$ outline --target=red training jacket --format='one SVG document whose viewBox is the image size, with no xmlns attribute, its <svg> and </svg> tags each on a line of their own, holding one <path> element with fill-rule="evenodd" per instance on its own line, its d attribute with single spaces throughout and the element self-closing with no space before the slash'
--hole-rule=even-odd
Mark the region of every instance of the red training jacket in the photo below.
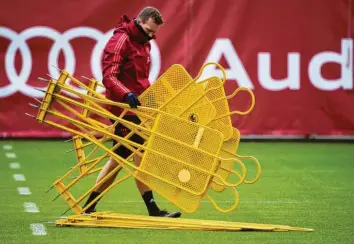
<svg viewBox="0 0 354 244">
<path fill-rule="evenodd" d="M 134 20 L 130 20 L 125 14 L 114 31 L 113 35 L 109 40 L 105 46 L 102 58 L 103 83 L 106 88 L 106 97 L 111 100 L 118 102 L 123 102 L 124 97 L 127 93 L 132 92 L 139 96 L 144 91 L 151 85 L 148 78 L 150 67 L 150 51 L 151 47 L 149 41 L 149 36 L 135 24 Z M 122 111 L 119 107 L 113 106 L 109 108 L 111 112 L 118 116 Z"/>
</svg>

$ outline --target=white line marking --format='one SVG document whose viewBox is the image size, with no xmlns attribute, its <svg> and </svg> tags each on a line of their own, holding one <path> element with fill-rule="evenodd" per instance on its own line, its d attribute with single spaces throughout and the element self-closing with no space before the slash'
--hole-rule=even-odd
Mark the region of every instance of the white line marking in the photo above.
<svg viewBox="0 0 354 244">
<path fill-rule="evenodd" d="M 25 212 L 36 213 L 40 212 L 35 203 L 29 202 L 25 202 L 24 204 Z"/>
<path fill-rule="evenodd" d="M 30 228 L 31 228 L 33 236 L 34 235 L 38 235 L 42 236 L 47 234 L 45 228 L 43 224 L 36 223 L 34 224 L 30 224 Z"/>
<path fill-rule="evenodd" d="M 26 180 L 23 174 L 14 174 L 13 177 L 15 181 L 25 181 Z"/>
<path fill-rule="evenodd" d="M 49 221 L 45 222 L 43 222 L 41 223 L 48 224 L 56 224 L 56 221 Z"/>
<path fill-rule="evenodd" d="M 9 144 L 3 146 L 4 151 L 5 150 L 11 150 L 12 149 L 12 145 L 7 145 Z"/>
<path fill-rule="evenodd" d="M 18 187 L 17 189 L 20 195 L 31 195 L 30 189 L 27 187 Z"/>
<path fill-rule="evenodd" d="M 16 158 L 16 154 L 12 152 L 8 152 L 10 153 L 6 153 L 6 157 L 9 158 Z"/>
<path fill-rule="evenodd" d="M 20 169 L 20 164 L 16 162 L 12 162 L 14 163 L 10 163 L 10 168 L 15 169 Z"/>
</svg>

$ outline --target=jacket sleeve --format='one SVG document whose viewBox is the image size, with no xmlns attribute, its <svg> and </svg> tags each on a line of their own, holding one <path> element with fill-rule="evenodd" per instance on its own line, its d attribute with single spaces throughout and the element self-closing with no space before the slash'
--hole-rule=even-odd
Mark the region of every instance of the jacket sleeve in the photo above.
<svg viewBox="0 0 354 244">
<path fill-rule="evenodd" d="M 102 67 L 103 79 L 102 81 L 107 90 L 121 101 L 123 100 L 125 95 L 131 91 L 128 88 L 124 86 L 122 82 L 117 78 L 120 72 L 120 68 L 124 59 L 124 56 L 126 52 L 128 35 L 124 34 L 118 34 L 120 35 L 115 35 L 111 37 L 106 46 L 102 58 Z"/>
</svg>

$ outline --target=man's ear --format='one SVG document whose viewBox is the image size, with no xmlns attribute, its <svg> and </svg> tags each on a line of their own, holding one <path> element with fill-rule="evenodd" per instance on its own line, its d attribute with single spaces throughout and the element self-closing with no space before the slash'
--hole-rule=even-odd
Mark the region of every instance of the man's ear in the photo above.
<svg viewBox="0 0 354 244">
<path fill-rule="evenodd" d="M 143 23 L 142 22 L 141 18 L 137 17 L 136 20 L 139 25 Z"/>
</svg>

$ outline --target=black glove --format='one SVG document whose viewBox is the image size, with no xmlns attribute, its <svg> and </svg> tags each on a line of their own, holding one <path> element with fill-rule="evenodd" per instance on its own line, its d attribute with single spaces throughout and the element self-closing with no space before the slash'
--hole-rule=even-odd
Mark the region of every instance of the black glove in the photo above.
<svg viewBox="0 0 354 244">
<path fill-rule="evenodd" d="M 129 93 L 125 96 L 124 101 L 129 104 L 131 108 L 137 108 L 138 105 L 141 105 L 136 94 L 131 92 Z"/>
</svg>

